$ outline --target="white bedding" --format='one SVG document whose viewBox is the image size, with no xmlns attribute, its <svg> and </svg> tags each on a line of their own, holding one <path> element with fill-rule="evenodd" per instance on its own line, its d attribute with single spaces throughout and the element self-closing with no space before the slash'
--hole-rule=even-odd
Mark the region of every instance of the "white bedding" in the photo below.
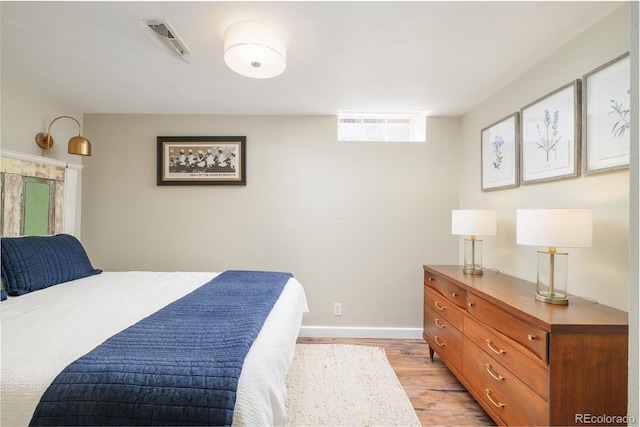
<svg viewBox="0 0 640 427">
<path fill-rule="evenodd" d="M 175 272 L 105 272 L 98 275 L 61 284 L 22 296 L 8 299 L 0 304 L 1 346 L 1 403 L 0 426 L 27 426 L 41 396 L 52 381 L 67 365 L 94 348 L 108 338 L 211 280 L 217 273 Z M 308 311 L 304 290 L 298 281 L 292 277 L 287 284 L 246 357 L 239 381 L 233 425 L 283 425 L 285 421 L 285 376 L 291 363 L 303 314 Z"/>
</svg>

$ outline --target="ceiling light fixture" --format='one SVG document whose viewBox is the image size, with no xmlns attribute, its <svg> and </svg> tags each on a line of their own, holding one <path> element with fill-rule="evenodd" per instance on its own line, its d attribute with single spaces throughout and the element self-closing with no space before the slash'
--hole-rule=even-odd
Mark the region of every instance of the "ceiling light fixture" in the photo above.
<svg viewBox="0 0 640 427">
<path fill-rule="evenodd" d="M 271 78 L 279 75 L 286 69 L 286 45 L 280 32 L 274 28 L 264 23 L 252 21 L 244 21 L 233 24 L 224 32 L 224 61 L 231 69 L 241 75 L 253 78 Z"/>
</svg>

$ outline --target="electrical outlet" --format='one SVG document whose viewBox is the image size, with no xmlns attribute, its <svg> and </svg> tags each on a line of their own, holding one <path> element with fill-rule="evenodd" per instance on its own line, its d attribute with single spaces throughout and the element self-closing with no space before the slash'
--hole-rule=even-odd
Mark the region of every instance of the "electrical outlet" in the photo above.
<svg viewBox="0 0 640 427">
<path fill-rule="evenodd" d="M 334 303 L 334 313 L 333 311 L 334 316 L 341 316 L 342 314 L 342 312 L 341 303 Z"/>
</svg>

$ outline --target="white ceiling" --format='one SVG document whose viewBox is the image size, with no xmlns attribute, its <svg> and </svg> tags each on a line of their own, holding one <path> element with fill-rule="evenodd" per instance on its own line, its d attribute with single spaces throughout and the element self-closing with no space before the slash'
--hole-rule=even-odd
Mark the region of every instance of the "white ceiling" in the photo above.
<svg viewBox="0 0 640 427">
<path fill-rule="evenodd" d="M 620 6 L 621 2 L 597 1 L 487 2 L 473 1 L 349 2 L 331 1 L 299 2 L 123 2 L 1 2 L 1 67 L 4 85 L 17 81 L 86 113 L 279 114 L 336 114 L 339 109 L 378 110 L 430 110 L 432 115 L 460 116 L 543 58 Z M 223 62 L 223 32 L 229 25 L 242 20 L 258 20 L 274 26 L 284 34 L 288 45 L 288 66 L 283 74 L 273 79 L 254 80 L 233 73 Z M 144 31 L 138 20 L 146 18 L 165 18 L 192 52 L 191 64 L 185 62 Z"/>
</svg>

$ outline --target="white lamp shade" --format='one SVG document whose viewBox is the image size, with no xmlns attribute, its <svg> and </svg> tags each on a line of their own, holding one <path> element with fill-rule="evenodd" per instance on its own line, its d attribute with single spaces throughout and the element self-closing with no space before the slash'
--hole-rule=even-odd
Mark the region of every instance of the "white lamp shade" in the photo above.
<svg viewBox="0 0 640 427">
<path fill-rule="evenodd" d="M 489 236 L 496 234 L 496 211 L 492 210 L 452 210 L 452 234 L 459 235 Z"/>
<path fill-rule="evenodd" d="M 523 245 L 554 247 L 590 247 L 592 243 L 592 209 L 518 209 L 516 213 L 517 243 Z"/>
<path fill-rule="evenodd" d="M 232 70 L 242 75 L 253 78 L 271 78 L 280 74 L 286 69 L 286 45 L 282 36 L 276 29 L 264 23 L 252 21 L 245 21 L 234 24 L 227 28 L 224 35 L 224 61 Z"/>
</svg>

